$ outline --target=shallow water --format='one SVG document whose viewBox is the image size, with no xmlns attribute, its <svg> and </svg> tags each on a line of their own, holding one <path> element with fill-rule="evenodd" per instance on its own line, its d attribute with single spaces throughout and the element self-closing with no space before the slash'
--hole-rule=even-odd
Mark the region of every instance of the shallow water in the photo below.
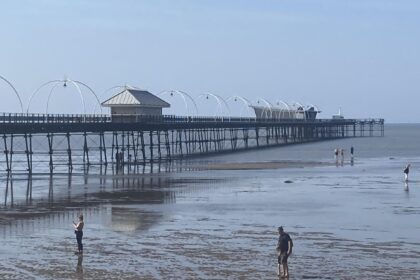
<svg viewBox="0 0 420 280">
<path fill-rule="evenodd" d="M 295 246 L 289 263 L 292 279 L 420 279 L 420 236 L 420 175 L 420 148 L 414 139 L 418 136 L 420 126 L 399 126 L 387 127 L 385 138 L 360 138 L 284 147 L 175 163 L 151 174 L 113 174 L 112 169 L 105 173 L 93 168 L 86 174 L 48 176 L 35 174 L 28 183 L 27 178 L 15 176 L 10 182 L 3 181 L 4 191 L 0 195 L 0 201 L 4 202 L 0 214 L 0 234 L 3 244 L 0 254 L 0 278 L 5 279 L 276 279 L 276 226 L 283 225 L 294 241 Z M 85 216 L 84 246 L 85 250 L 83 257 L 75 256 L 76 243 L 71 224 L 80 212 Z M 338 146 L 349 150 L 350 144 L 356 148 L 356 156 L 352 165 L 347 157 L 336 165 L 331 151 Z M 402 169 L 407 162 L 411 162 L 412 168 L 408 185 L 403 182 Z M 241 170 L 231 163 L 247 162 L 263 168 Z M 224 164 L 222 168 L 207 170 L 205 166 L 214 166 Z"/>
</svg>

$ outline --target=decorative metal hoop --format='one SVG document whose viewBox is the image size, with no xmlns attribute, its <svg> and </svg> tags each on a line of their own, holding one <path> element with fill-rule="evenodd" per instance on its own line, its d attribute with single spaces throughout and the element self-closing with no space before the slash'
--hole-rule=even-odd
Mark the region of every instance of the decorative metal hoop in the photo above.
<svg viewBox="0 0 420 280">
<path fill-rule="evenodd" d="M 46 113 L 48 114 L 50 100 L 54 91 L 54 90 L 59 84 L 63 83 L 63 85 L 67 85 L 67 83 L 70 83 L 75 87 L 79 94 L 83 108 L 83 113 L 86 114 L 86 108 L 85 99 L 79 85 L 83 86 L 89 90 L 91 94 L 93 94 L 98 104 L 100 105 L 100 102 L 96 94 L 91 87 L 79 81 L 68 79 L 64 79 L 62 80 L 55 80 L 49 81 L 43 84 L 36 89 L 32 94 L 29 99 L 29 100 L 26 112 L 29 113 L 29 110 L 33 99 L 40 90 L 45 87 L 51 84 L 54 84 L 51 89 L 48 96 L 46 107 Z M 102 108 L 100 107 L 101 112 L 102 112 Z"/>
<path fill-rule="evenodd" d="M 22 114 L 23 112 L 24 114 L 23 104 L 19 94 L 16 89 L 11 82 L 10 82 L 4 77 L 0 75 L 0 79 L 4 81 L 11 87 L 18 99 L 20 106 Z"/>
<path fill-rule="evenodd" d="M 266 104 L 266 106 L 263 111 L 262 114 L 265 114 L 266 112 L 266 108 L 268 108 L 270 112 L 270 114 L 269 118 L 272 118 L 273 113 L 272 110 L 273 105 L 270 102 L 263 98 L 259 98 L 258 100 L 257 98 L 257 102 L 258 104 L 260 100 Z"/>
<path fill-rule="evenodd" d="M 224 118 L 223 111 L 223 105 L 225 106 L 229 120 L 230 118 L 230 109 L 226 101 L 220 96 L 216 94 L 210 93 L 199 94 L 198 98 L 205 97 L 208 99 L 209 96 L 213 97 L 216 101 L 218 104 L 220 112 L 220 115 L 223 121 Z M 217 116 L 214 117 L 217 118 Z"/>
<path fill-rule="evenodd" d="M 230 101 L 228 100 L 234 99 L 235 102 L 237 99 L 241 100 L 244 105 L 245 105 L 248 112 L 252 114 L 252 110 L 250 109 L 252 105 L 252 103 L 247 99 L 241 96 L 235 95 L 236 96 L 231 96 L 226 99 L 226 102 Z"/>
<path fill-rule="evenodd" d="M 181 97 L 184 103 L 187 113 L 187 115 L 191 115 L 190 109 L 188 105 L 187 98 L 192 102 L 196 111 L 196 116 L 198 113 L 197 106 L 194 100 L 190 95 L 185 92 L 178 90 L 166 90 L 159 93 L 158 96 L 163 96 L 168 94 L 172 96 L 175 94 Z"/>
</svg>

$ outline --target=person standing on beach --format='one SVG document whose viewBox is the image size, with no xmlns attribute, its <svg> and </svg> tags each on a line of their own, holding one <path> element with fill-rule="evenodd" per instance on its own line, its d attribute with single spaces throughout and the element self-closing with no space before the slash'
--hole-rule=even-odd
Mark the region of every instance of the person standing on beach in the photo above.
<svg viewBox="0 0 420 280">
<path fill-rule="evenodd" d="M 353 158 L 354 154 L 354 148 L 355 147 L 351 146 L 350 151 L 351 158 Z"/>
<path fill-rule="evenodd" d="M 338 156 L 339 152 L 337 148 L 335 149 L 334 150 L 334 154 L 335 160 L 338 160 Z"/>
<path fill-rule="evenodd" d="M 407 183 L 408 180 L 409 169 L 411 165 L 411 164 L 407 164 L 403 171 L 404 175 L 404 178 Z"/>
<path fill-rule="evenodd" d="M 78 247 L 78 253 L 81 254 L 83 253 L 83 243 L 82 245 L 83 231 L 84 223 L 83 219 L 83 215 L 80 215 L 79 217 L 79 221 L 77 224 L 73 222 L 73 225 L 75 229 L 76 238 Z"/>
<path fill-rule="evenodd" d="M 288 262 L 288 258 L 292 252 L 293 242 L 289 235 L 285 232 L 284 231 L 282 226 L 281 225 L 278 229 L 279 237 L 277 245 L 278 259 L 278 276 L 285 277 L 289 277 L 288 265 L 287 260 Z M 283 271 L 283 273 L 280 272 Z"/>
</svg>

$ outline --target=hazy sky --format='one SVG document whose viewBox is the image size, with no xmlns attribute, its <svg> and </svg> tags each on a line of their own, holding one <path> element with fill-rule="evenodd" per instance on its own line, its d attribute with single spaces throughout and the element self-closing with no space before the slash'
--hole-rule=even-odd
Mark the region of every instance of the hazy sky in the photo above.
<svg viewBox="0 0 420 280">
<path fill-rule="evenodd" d="M 85 82 L 99 95 L 112 86 L 128 84 L 145 88 L 155 93 L 171 89 L 180 89 L 195 96 L 209 92 L 225 97 L 241 95 L 255 102 L 260 97 L 272 101 L 281 100 L 291 103 L 315 104 L 323 111 L 320 117 L 329 118 L 341 108 L 345 117 L 383 117 L 388 122 L 420 122 L 420 1 L 416 0 L 180 0 L 120 0 L 116 1 L 82 0 L 63 1 L 57 0 L 17 1 L 2 1 L 0 12 L 0 74 L 12 82 L 20 93 L 26 106 L 31 95 L 42 83 L 64 77 Z M 73 113 L 81 111 L 76 89 L 57 87 L 53 92 L 50 104 L 50 112 Z M 0 111 L 18 111 L 19 107 L 13 92 L 0 80 L 1 101 Z M 31 111 L 45 111 L 46 100 L 51 88 L 45 87 L 35 96 Z M 201 98 L 200 110 L 206 115 L 214 113 L 216 105 Z M 181 101 L 169 96 L 168 101 L 177 105 L 174 112 L 185 113 Z"/>
</svg>

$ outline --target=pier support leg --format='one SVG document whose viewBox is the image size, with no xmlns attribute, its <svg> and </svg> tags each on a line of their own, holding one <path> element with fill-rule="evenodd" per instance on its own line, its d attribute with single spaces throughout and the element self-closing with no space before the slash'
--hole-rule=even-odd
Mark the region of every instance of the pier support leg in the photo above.
<svg viewBox="0 0 420 280">
<path fill-rule="evenodd" d="M 66 133 L 67 143 L 67 147 L 68 163 L 68 167 L 69 173 L 71 173 L 73 169 L 72 154 L 71 144 L 70 137 L 70 133 L 68 132 Z"/>
<path fill-rule="evenodd" d="M 145 146 L 144 135 L 143 131 L 140 131 L 141 148 L 141 149 L 143 161 L 143 164 L 146 164 L 146 159 Z"/>
<path fill-rule="evenodd" d="M 48 141 L 48 145 L 49 151 L 48 150 L 49 156 L 49 163 L 50 173 L 54 172 L 53 171 L 54 166 L 53 165 L 53 134 L 48 133 L 47 136 Z"/>
<path fill-rule="evenodd" d="M 90 165 L 89 155 L 89 151 L 87 141 L 87 134 L 85 131 L 83 134 L 84 138 L 84 142 L 83 151 L 84 152 L 83 157 L 83 163 L 87 163 L 85 164 Z"/>
</svg>

